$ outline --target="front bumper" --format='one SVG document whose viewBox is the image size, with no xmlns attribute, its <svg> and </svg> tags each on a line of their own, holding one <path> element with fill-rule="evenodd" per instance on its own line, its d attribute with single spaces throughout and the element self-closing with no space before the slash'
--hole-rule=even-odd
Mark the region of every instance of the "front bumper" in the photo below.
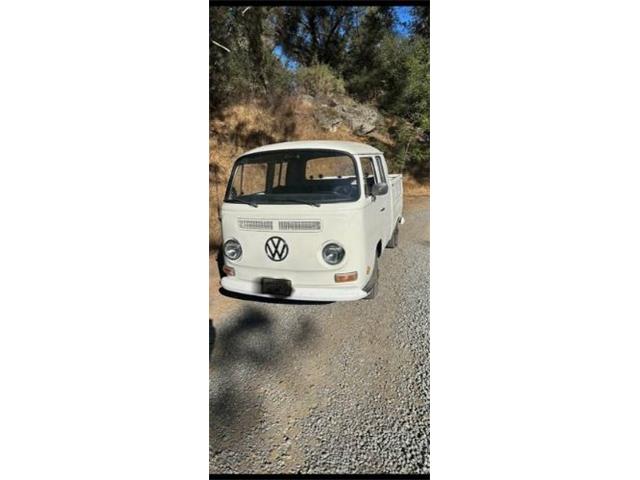
<svg viewBox="0 0 640 480">
<path fill-rule="evenodd" d="M 287 297 L 278 297 L 271 295 L 260 293 L 261 286 L 259 282 L 243 280 L 231 277 L 222 277 L 221 284 L 224 289 L 232 292 L 269 298 L 283 298 L 289 300 L 314 301 L 348 301 L 359 300 L 367 296 L 367 293 L 357 286 L 316 287 L 296 287 L 294 284 L 292 295 Z"/>
</svg>

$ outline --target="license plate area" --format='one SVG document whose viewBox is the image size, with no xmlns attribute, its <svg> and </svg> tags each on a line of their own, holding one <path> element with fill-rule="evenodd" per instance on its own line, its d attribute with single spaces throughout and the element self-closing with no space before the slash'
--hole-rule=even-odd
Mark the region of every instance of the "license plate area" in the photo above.
<svg viewBox="0 0 640 480">
<path fill-rule="evenodd" d="M 265 278 L 267 277 L 261 279 L 261 293 L 266 294 L 285 297 L 290 296 L 292 292 L 292 285 L 290 280 L 284 279 Z"/>
</svg>

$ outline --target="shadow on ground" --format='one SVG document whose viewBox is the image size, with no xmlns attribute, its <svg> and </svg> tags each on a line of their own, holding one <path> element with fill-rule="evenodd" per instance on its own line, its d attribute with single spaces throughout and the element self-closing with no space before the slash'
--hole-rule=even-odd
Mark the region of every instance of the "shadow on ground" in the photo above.
<svg viewBox="0 0 640 480">
<path fill-rule="evenodd" d="M 209 344 L 210 342 L 209 357 L 211 361 L 211 356 L 215 343 L 215 329 L 213 325 L 212 319 L 209 319 Z"/>
<path fill-rule="evenodd" d="M 264 397 L 252 380 L 256 375 L 272 377 L 276 382 L 285 371 L 292 352 L 310 348 L 317 333 L 311 317 L 303 316 L 296 321 L 286 324 L 278 324 L 265 313 L 254 307 L 248 307 L 215 329 L 210 321 L 210 446 L 211 468 L 215 468 L 215 456 L 222 451 L 230 449 L 237 451 L 242 449 L 244 444 L 243 440 L 254 433 L 262 418 Z"/>
<path fill-rule="evenodd" d="M 229 291 L 221 287 L 219 291 L 221 295 L 231 298 L 261 303 L 291 304 L 292 305 L 324 305 L 334 303 L 329 301 L 311 301 L 293 300 L 285 298 L 267 297 L 252 296 Z"/>
</svg>

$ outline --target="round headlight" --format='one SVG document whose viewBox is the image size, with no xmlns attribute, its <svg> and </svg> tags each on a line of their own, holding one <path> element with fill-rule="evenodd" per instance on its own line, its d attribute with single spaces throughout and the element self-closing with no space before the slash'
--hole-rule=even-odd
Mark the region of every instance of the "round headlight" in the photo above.
<svg viewBox="0 0 640 480">
<path fill-rule="evenodd" d="M 223 252 L 225 256 L 231 260 L 236 260 L 240 258 L 242 254 L 242 249 L 240 243 L 234 239 L 230 239 L 224 243 L 223 248 Z"/>
<path fill-rule="evenodd" d="M 336 265 L 340 263 L 344 258 L 345 254 L 345 250 L 339 245 L 334 243 L 330 243 L 325 246 L 322 251 L 322 255 L 325 262 L 331 265 Z"/>
</svg>

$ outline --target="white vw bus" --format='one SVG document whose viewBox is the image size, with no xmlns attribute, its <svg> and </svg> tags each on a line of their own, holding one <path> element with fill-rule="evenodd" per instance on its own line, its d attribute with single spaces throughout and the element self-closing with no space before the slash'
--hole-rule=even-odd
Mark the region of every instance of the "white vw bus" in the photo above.
<svg viewBox="0 0 640 480">
<path fill-rule="evenodd" d="M 221 212 L 224 263 L 221 284 L 225 290 L 250 295 L 312 301 L 343 301 L 374 297 L 377 292 L 378 260 L 386 248 L 397 246 L 399 224 L 403 223 L 402 210 L 402 176 L 389 174 L 383 152 L 365 144 L 336 141 L 299 141 L 269 145 L 254 149 L 240 156 L 233 165 Z"/>
</svg>

